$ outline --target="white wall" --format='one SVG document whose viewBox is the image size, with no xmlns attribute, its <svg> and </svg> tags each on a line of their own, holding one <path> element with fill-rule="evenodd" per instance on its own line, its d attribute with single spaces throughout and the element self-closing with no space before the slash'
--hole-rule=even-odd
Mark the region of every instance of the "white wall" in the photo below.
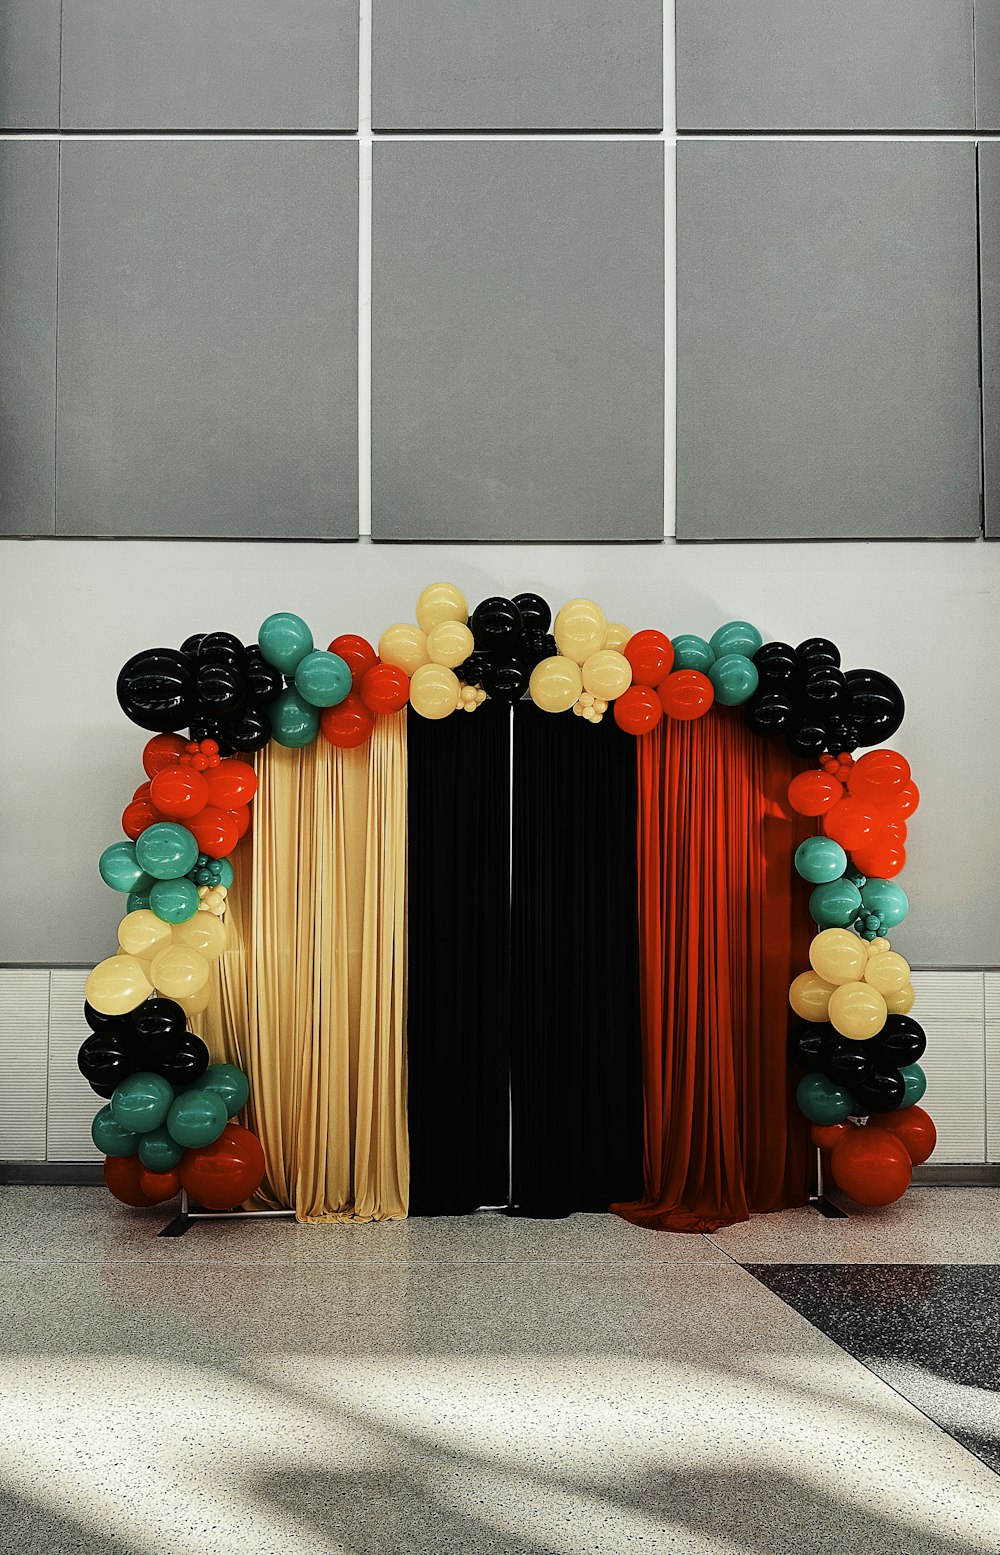
<svg viewBox="0 0 1000 1555">
<path fill-rule="evenodd" d="M 895 942 L 917 967 L 1000 966 L 1000 893 L 995 844 L 995 775 L 1000 767 L 1000 547 L 985 543 L 582 546 L 413 546 L 136 542 L 0 541 L 0 880 L 0 963 L 61 965 L 91 962 L 112 952 L 123 899 L 103 886 L 96 868 L 101 848 L 120 836 L 119 814 L 143 776 L 139 757 L 146 736 L 122 716 L 113 692 L 119 666 L 145 646 L 177 645 L 191 632 L 224 627 L 251 641 L 261 620 L 274 609 L 292 609 L 309 619 L 319 646 L 347 629 L 376 639 L 386 624 L 411 619 L 419 588 L 438 577 L 456 581 L 470 598 L 537 588 L 556 606 L 571 596 L 590 595 L 630 626 L 707 633 L 732 616 L 749 618 L 769 637 L 830 636 L 841 645 L 846 666 L 878 667 L 900 681 L 909 709 L 896 743 L 910 759 L 924 799 L 910 830 L 910 863 L 901 879 L 913 907 Z"/>
</svg>

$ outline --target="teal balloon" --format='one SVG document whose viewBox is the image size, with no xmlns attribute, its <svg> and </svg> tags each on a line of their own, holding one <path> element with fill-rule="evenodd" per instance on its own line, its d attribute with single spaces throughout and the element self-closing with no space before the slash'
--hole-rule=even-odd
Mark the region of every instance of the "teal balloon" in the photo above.
<svg viewBox="0 0 1000 1555">
<path fill-rule="evenodd" d="M 177 1096 L 169 1110 L 166 1122 L 167 1130 L 176 1143 L 186 1148 L 199 1148 L 212 1143 L 220 1136 L 228 1121 L 227 1105 L 216 1091 L 191 1087 Z"/>
<path fill-rule="evenodd" d="M 249 1098 L 250 1090 L 249 1082 L 246 1076 L 238 1067 L 225 1063 L 211 1064 L 191 1088 L 211 1091 L 220 1096 L 226 1107 L 228 1117 L 232 1118 L 244 1108 Z"/>
<path fill-rule="evenodd" d="M 835 881 L 842 875 L 847 863 L 847 856 L 840 844 L 824 836 L 814 836 L 803 841 L 796 850 L 794 857 L 795 869 L 802 878 L 814 884 Z"/>
<path fill-rule="evenodd" d="M 181 878 L 158 880 L 149 892 L 149 904 L 151 909 L 162 921 L 172 924 L 179 924 L 187 921 L 197 913 L 200 900 L 197 887 L 192 880 L 185 876 Z"/>
<path fill-rule="evenodd" d="M 809 910 L 812 917 L 821 929 L 838 927 L 846 928 L 853 924 L 861 907 L 861 897 L 859 889 L 844 877 L 817 884 L 809 897 Z"/>
<path fill-rule="evenodd" d="M 861 898 L 866 912 L 878 918 L 884 930 L 891 929 L 900 923 L 908 913 L 909 905 L 908 897 L 903 889 L 893 881 L 876 878 L 869 878 L 861 889 Z"/>
<path fill-rule="evenodd" d="M 303 619 L 291 612 L 277 612 L 268 617 L 261 625 L 257 636 L 262 658 L 286 675 L 294 675 L 300 663 L 314 648 L 313 635 Z"/>
<path fill-rule="evenodd" d="M 110 1106 L 113 1119 L 122 1128 L 136 1135 L 149 1133 L 165 1125 L 175 1095 L 173 1087 L 159 1074 L 143 1071 L 127 1078 L 118 1085 L 111 1099 Z"/>
<path fill-rule="evenodd" d="M 714 651 L 706 640 L 694 634 L 682 634 L 671 639 L 674 653 L 673 669 L 694 669 L 707 674 L 715 659 Z"/>
<path fill-rule="evenodd" d="M 135 845 L 137 858 L 143 870 L 156 880 L 174 880 L 186 875 L 195 865 L 198 855 L 198 844 L 192 833 L 183 826 L 174 822 L 158 822 L 144 829 Z"/>
<path fill-rule="evenodd" d="M 812 1123 L 829 1124 L 845 1121 L 851 1112 L 852 1102 L 850 1091 L 834 1083 L 821 1073 L 810 1073 L 803 1076 L 797 1087 L 796 1098 L 800 1110 Z"/>
<path fill-rule="evenodd" d="M 280 744 L 289 748 L 300 748 L 308 745 L 314 741 L 319 731 L 319 710 L 299 695 L 297 691 L 290 688 L 284 691 L 268 709 L 273 737 Z"/>
<path fill-rule="evenodd" d="M 114 890 L 124 893 L 147 891 L 152 883 L 152 879 L 138 858 L 137 845 L 134 841 L 121 841 L 110 845 L 102 852 L 99 862 L 99 868 L 102 879 Z"/>
<path fill-rule="evenodd" d="M 180 1163 L 184 1154 L 184 1148 L 171 1137 L 164 1125 L 141 1136 L 138 1145 L 138 1155 L 143 1166 L 154 1172 L 164 1172 L 172 1169 Z"/>
<path fill-rule="evenodd" d="M 746 621 L 737 620 L 723 624 L 711 637 L 710 644 L 716 658 L 736 654 L 750 658 L 763 644 L 762 635 L 755 627 Z"/>
<path fill-rule="evenodd" d="M 219 884 L 228 891 L 232 887 L 234 880 L 234 869 L 228 858 L 218 860 L 219 870 Z"/>
<path fill-rule="evenodd" d="M 749 659 L 741 654 L 732 653 L 716 659 L 709 669 L 708 674 L 715 691 L 715 700 L 725 706 L 736 706 L 748 700 L 757 689 L 759 677 L 756 667 Z"/>
<path fill-rule="evenodd" d="M 137 1153 L 140 1142 L 140 1135 L 121 1126 L 115 1119 L 110 1105 L 105 1105 L 96 1113 L 91 1126 L 91 1134 L 94 1145 L 105 1156 L 129 1156 Z"/>
<path fill-rule="evenodd" d="M 328 651 L 316 650 L 306 655 L 300 662 L 295 672 L 295 687 L 301 697 L 314 706 L 320 708 L 331 707 L 343 702 L 352 688 L 352 673 L 345 661 L 336 654 Z"/>
<path fill-rule="evenodd" d="M 126 905 L 126 912 L 130 913 L 139 910 L 148 910 L 150 905 L 150 890 L 134 890 L 129 893 Z"/>
<path fill-rule="evenodd" d="M 905 1089 L 903 1098 L 899 1105 L 900 1109 L 906 1108 L 919 1102 L 924 1096 L 927 1086 L 926 1074 L 917 1062 L 900 1068 L 899 1072 L 903 1078 Z"/>
</svg>

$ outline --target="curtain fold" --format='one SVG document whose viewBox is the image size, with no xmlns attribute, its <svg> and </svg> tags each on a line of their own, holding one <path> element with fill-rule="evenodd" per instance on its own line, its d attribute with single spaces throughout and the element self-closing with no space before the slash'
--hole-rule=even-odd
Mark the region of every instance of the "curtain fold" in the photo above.
<svg viewBox="0 0 1000 1555">
<path fill-rule="evenodd" d="M 640 1225 L 684 1231 L 709 1231 L 749 1215 L 805 1202 L 808 1194 L 807 1130 L 793 1103 L 795 1078 L 787 1057 L 788 984 L 807 961 L 810 931 L 805 888 L 793 870 L 792 853 L 813 825 L 783 808 L 788 781 L 804 766 L 780 744 L 754 736 L 734 712 L 716 708 L 710 717 L 690 722 L 667 721 L 638 743 L 638 889 L 645 1123 L 644 1196 L 614 1208 Z"/>
<path fill-rule="evenodd" d="M 408 1010 L 409 1130 L 411 1156 L 411 1214 L 468 1213 L 480 1206 L 506 1204 L 508 1195 L 509 837 L 510 712 L 508 706 L 488 700 L 474 713 L 431 722 L 408 710 L 409 822 Z"/>
<path fill-rule="evenodd" d="M 528 1216 L 558 1216 L 581 1210 L 607 1210 L 611 1201 L 639 1194 L 642 1182 L 642 1111 L 638 985 L 635 739 L 622 733 L 609 716 L 597 727 L 570 715 L 552 716 L 523 701 L 514 712 L 511 1085 L 513 1160 L 513 1209 Z"/>
<path fill-rule="evenodd" d="M 227 908 L 227 944 L 201 1026 L 214 1056 L 240 1064 L 251 1078 L 247 1123 L 262 1139 L 267 1169 L 261 1200 L 273 1207 L 292 1207 L 300 1220 L 402 1218 L 408 1210 L 405 1035 L 406 715 L 378 719 L 370 742 L 355 751 L 336 750 L 324 738 L 298 752 L 271 743 L 255 760 L 259 783 L 252 831 L 237 850 Z"/>
</svg>

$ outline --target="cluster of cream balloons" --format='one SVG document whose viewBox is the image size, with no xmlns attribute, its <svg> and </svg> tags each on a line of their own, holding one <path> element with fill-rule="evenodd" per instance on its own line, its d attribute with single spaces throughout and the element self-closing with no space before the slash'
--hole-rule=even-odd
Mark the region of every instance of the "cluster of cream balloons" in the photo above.
<svg viewBox="0 0 1000 1555">
<path fill-rule="evenodd" d="M 210 912 L 220 918 L 224 915 L 228 890 L 225 886 L 220 885 L 212 887 L 206 885 L 198 886 L 199 903 L 197 911 L 202 912 Z"/>
<path fill-rule="evenodd" d="M 211 907 L 180 924 L 167 924 L 149 909 L 136 909 L 123 917 L 118 930 L 119 953 L 98 963 L 89 974 L 86 985 L 86 999 L 97 1011 L 112 1016 L 129 1014 L 155 992 L 176 1001 L 189 1017 L 202 1013 L 210 1001 L 210 967 L 225 950 L 227 935 L 224 923 Z"/>
<path fill-rule="evenodd" d="M 471 702 L 463 697 L 462 686 L 454 672 L 472 653 L 475 645 L 472 632 L 468 625 L 469 609 L 464 593 L 453 584 L 439 581 L 424 588 L 417 602 L 417 624 L 398 623 L 387 628 L 379 638 L 378 653 L 382 662 L 401 668 L 410 680 L 409 699 L 416 712 L 431 720 L 444 718 L 463 706 L 473 710 L 479 704 L 474 696 Z"/>
<path fill-rule="evenodd" d="M 839 1034 L 851 1040 L 864 1041 L 878 1035 L 890 1014 L 908 1014 L 915 1002 L 909 965 L 903 956 L 891 950 L 890 942 L 882 937 L 866 942 L 848 929 L 833 928 L 822 931 L 812 940 L 809 952 L 811 970 L 798 975 L 791 984 L 789 999 L 792 1009 L 802 1020 L 831 1023 Z"/>
<path fill-rule="evenodd" d="M 544 711 L 558 713 L 578 708 L 580 714 L 590 722 L 599 722 L 609 702 L 620 696 L 632 683 L 632 667 L 621 651 L 631 635 L 629 629 L 620 623 L 607 621 L 603 611 L 593 600 L 581 598 L 569 601 L 556 615 L 552 630 L 559 654 L 540 661 L 531 672 L 529 694 L 533 702 Z"/>
</svg>

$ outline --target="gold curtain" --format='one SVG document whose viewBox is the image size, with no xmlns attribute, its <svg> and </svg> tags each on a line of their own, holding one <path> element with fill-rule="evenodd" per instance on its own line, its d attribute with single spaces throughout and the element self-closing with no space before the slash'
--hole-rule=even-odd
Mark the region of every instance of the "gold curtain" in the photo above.
<svg viewBox="0 0 1000 1555">
<path fill-rule="evenodd" d="M 299 752 L 271 743 L 255 760 L 259 784 L 251 832 L 237 850 L 226 916 L 227 942 L 200 1027 L 214 1057 L 240 1065 L 252 1084 L 246 1125 L 261 1137 L 268 1169 L 260 1199 L 272 1207 L 291 1207 L 300 1221 L 402 1218 L 407 1214 L 409 1179 L 405 1054 L 406 726 L 404 713 L 377 719 L 371 740 L 357 750 L 336 750 L 322 737 Z"/>
</svg>

